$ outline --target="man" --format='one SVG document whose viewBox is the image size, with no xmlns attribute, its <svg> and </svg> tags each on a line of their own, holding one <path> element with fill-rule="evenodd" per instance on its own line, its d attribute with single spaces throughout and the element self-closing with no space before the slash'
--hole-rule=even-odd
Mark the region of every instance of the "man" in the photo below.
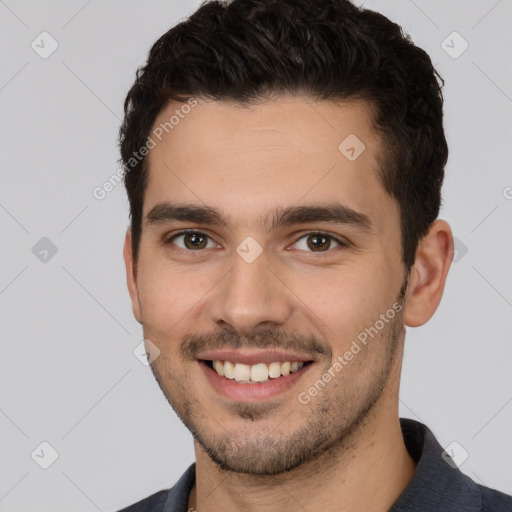
<svg viewBox="0 0 512 512">
<path fill-rule="evenodd" d="M 398 416 L 398 397 L 405 328 L 424 325 L 438 308 L 453 255 L 451 226 L 438 218 L 447 148 L 443 130 L 441 82 L 428 56 L 401 33 L 400 28 L 381 15 L 340 0 L 237 0 L 205 3 L 191 16 L 157 40 L 127 97 L 120 140 L 132 220 L 123 248 L 134 315 L 141 324 L 152 371 L 166 398 L 193 435 L 196 461 L 171 490 L 160 491 L 124 511 L 377 511 L 512 511 L 512 497 L 473 482 L 451 462 L 427 426 Z"/>
</svg>

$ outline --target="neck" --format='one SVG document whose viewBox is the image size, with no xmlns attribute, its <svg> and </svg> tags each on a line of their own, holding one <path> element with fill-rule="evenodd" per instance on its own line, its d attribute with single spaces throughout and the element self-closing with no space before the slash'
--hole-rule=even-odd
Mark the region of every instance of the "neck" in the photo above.
<svg viewBox="0 0 512 512">
<path fill-rule="evenodd" d="M 315 459 L 287 473 L 270 476 L 242 474 L 220 470 L 197 442 L 195 443 L 196 459 L 196 483 L 190 495 L 189 507 L 202 512 L 218 511 L 233 512 L 244 510 L 252 512 L 267 511 L 286 512 L 300 509 L 345 512 L 368 511 L 387 512 L 413 477 L 415 465 L 405 446 L 400 426 L 396 396 L 389 391 L 384 393 L 365 419 L 347 438 Z"/>
</svg>

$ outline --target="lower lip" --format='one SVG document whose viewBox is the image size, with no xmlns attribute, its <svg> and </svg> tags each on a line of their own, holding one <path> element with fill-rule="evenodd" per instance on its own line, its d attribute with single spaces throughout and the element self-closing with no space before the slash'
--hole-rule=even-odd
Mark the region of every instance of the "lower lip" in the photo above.
<svg viewBox="0 0 512 512">
<path fill-rule="evenodd" d="M 205 362 L 199 360 L 199 365 L 210 383 L 217 392 L 232 400 L 247 402 L 253 402 L 260 401 L 274 397 L 288 390 L 302 378 L 309 370 L 313 363 L 307 364 L 295 372 L 288 375 L 254 384 L 241 383 L 221 376 L 215 371 L 211 369 Z"/>
</svg>

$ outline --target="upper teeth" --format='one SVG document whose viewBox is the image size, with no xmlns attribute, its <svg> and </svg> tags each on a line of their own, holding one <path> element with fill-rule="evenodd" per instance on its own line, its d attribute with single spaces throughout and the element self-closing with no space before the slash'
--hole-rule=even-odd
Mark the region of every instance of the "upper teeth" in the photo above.
<svg viewBox="0 0 512 512">
<path fill-rule="evenodd" d="M 234 363 L 227 361 L 213 360 L 213 367 L 218 374 L 232 380 L 243 382 L 260 382 L 268 380 L 269 378 L 277 378 L 281 376 L 285 376 L 295 372 L 303 366 L 304 362 L 282 362 L 260 363 L 253 365 L 248 365 L 240 363 Z"/>
</svg>

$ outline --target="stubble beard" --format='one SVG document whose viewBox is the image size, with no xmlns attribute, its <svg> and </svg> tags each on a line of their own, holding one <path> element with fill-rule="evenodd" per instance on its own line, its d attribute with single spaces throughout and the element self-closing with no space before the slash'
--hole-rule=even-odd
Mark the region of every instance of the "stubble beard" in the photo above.
<svg viewBox="0 0 512 512">
<path fill-rule="evenodd" d="M 399 351 L 403 326 L 402 314 L 398 314 L 388 324 L 382 336 L 368 342 L 380 344 L 379 350 L 373 350 L 373 363 L 365 368 L 364 364 L 372 357 L 356 355 L 353 361 L 360 363 L 351 367 L 352 373 L 347 373 L 348 367 L 343 369 L 310 403 L 301 409 L 284 407 L 273 402 L 265 403 L 233 403 L 228 410 L 235 418 L 244 420 L 245 427 L 226 431 L 216 423 L 215 430 L 223 430 L 222 434 L 213 435 L 207 424 L 217 421 L 203 407 L 198 398 L 194 397 L 165 367 L 160 367 L 162 358 L 153 362 L 151 366 L 155 379 L 175 412 L 210 458 L 221 470 L 254 475 L 277 475 L 297 469 L 309 462 L 350 448 L 353 440 L 382 395 Z M 279 429 L 279 423 L 270 430 L 266 425 L 266 419 L 272 419 L 273 414 L 282 416 L 282 423 L 288 423 L 295 418 L 303 425 L 285 433 Z M 368 345 L 361 350 L 372 350 Z"/>
</svg>

